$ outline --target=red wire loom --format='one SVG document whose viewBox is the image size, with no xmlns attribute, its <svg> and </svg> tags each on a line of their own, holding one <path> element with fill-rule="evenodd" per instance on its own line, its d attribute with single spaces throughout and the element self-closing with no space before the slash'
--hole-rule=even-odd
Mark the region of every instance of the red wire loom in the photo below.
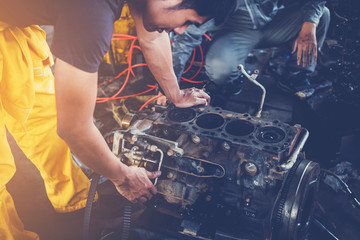
<svg viewBox="0 0 360 240">
<path fill-rule="evenodd" d="M 96 103 L 103 103 L 112 100 L 119 99 L 123 99 L 138 96 L 147 93 L 154 90 L 159 86 L 156 85 L 146 85 L 150 88 L 142 92 L 130 95 L 122 96 L 118 96 L 124 89 L 128 82 L 130 77 L 130 74 L 135 77 L 135 73 L 133 72 L 133 68 L 144 66 L 148 65 L 145 63 L 136 64 L 132 65 L 132 60 L 133 50 L 136 49 L 141 50 L 140 46 L 135 45 L 138 37 L 124 34 L 113 34 L 112 40 L 120 41 L 121 40 L 132 40 L 128 54 L 128 67 L 115 77 L 107 81 L 110 82 L 121 77 L 126 73 L 126 77 L 124 82 L 121 88 L 113 96 L 109 97 L 101 97 L 97 98 Z M 200 72 L 203 66 L 204 60 L 204 56 L 202 48 L 200 44 L 199 48 L 201 56 L 201 63 L 199 68 L 197 72 L 189 79 L 182 77 L 181 76 L 181 80 L 196 84 L 201 83 L 204 81 L 195 81 L 193 80 Z M 140 107 L 139 110 L 140 111 L 150 103 L 163 95 L 160 94 L 151 98 Z M 192 67 L 194 63 L 196 54 L 196 49 L 193 50 L 192 58 L 190 64 L 184 73 L 188 72 Z M 211 38 L 206 34 L 203 35 L 211 42 Z M 103 85 L 107 82 L 104 82 L 99 85 Z"/>
</svg>

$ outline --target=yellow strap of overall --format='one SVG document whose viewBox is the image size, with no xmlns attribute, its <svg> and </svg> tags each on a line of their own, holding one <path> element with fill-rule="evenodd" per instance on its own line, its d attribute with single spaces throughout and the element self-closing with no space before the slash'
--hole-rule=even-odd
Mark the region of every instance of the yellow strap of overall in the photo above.
<svg viewBox="0 0 360 240">
<path fill-rule="evenodd" d="M 45 33 L 40 27 L 35 25 L 23 28 L 14 27 L 0 21 L 0 94 L 2 103 L 5 110 L 16 119 L 20 121 L 25 122 L 34 104 L 35 88 L 44 87 L 35 85 L 40 83 L 34 83 L 34 77 L 43 74 L 44 69 L 43 66 L 52 64 L 52 60 L 50 50 L 44 39 L 45 39 Z"/>
</svg>

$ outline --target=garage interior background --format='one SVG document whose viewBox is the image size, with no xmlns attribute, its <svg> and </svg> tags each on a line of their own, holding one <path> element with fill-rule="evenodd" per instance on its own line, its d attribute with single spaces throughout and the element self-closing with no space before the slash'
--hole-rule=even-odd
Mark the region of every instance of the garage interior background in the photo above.
<svg viewBox="0 0 360 240">
<path fill-rule="evenodd" d="M 280 48 L 254 50 L 247 59 L 246 69 L 252 72 L 257 68 L 260 72 L 258 79 L 266 88 L 267 94 L 262 117 L 266 119 L 276 119 L 291 125 L 298 124 L 309 130 L 310 136 L 304 148 L 307 159 L 320 163 L 321 167 L 335 173 L 349 185 L 355 195 L 360 196 L 360 69 L 360 23 L 358 2 L 354 0 L 330 0 L 327 5 L 331 10 L 331 26 L 321 55 L 316 73 L 313 78 L 319 85 L 315 95 L 305 101 L 283 94 L 276 86 L 277 74 L 283 70 L 284 63 L 289 56 Z M 125 36 L 118 33 L 111 44 L 115 53 L 107 55 L 100 70 L 99 83 L 99 99 L 96 107 L 95 122 L 105 137 L 119 125 L 120 119 L 128 112 L 135 112 L 141 108 L 150 109 L 154 106 L 156 96 L 155 83 L 148 70 L 142 65 L 144 61 L 134 37 Z M 64 214 L 55 213 L 47 199 L 42 181 L 37 171 L 25 157 L 9 136 L 17 167 L 17 173 L 8 186 L 9 191 L 13 197 L 20 216 L 26 228 L 39 233 L 41 239 L 55 240 L 60 239 L 81 239 L 82 230 L 83 212 Z M 352 208 L 351 201 L 337 180 L 329 176 L 322 176 L 314 215 L 323 225 L 340 239 L 350 240 L 360 239 L 360 210 Z M 245 80 L 245 88 L 238 96 L 225 96 L 214 92 L 212 105 L 229 111 L 253 114 L 258 105 L 260 96 L 259 90 Z M 206 82 L 206 76 L 201 69 L 202 55 L 210 43 L 211 34 L 203 40 L 202 47 L 195 50 L 194 61 L 189 63 L 189 69 L 184 75 L 183 87 L 202 87 Z M 317 225 L 311 224 L 308 239 L 335 239 Z M 111 229 L 121 226 L 122 220 L 114 219 L 108 222 L 104 221 L 97 224 L 95 234 L 98 238 L 107 232 L 96 232 L 100 229 Z M 99 186 L 99 192 L 111 197 L 105 201 L 114 202 L 119 201 L 111 187 L 105 183 Z M 126 33 L 133 36 L 131 21 L 125 14 L 115 29 L 128 29 Z M 171 239 L 146 232 L 138 232 L 139 239 Z M 51 41 L 51 28 L 44 26 L 46 30 Z M 131 75 L 128 66 L 132 66 L 135 77 Z M 131 49 L 124 52 L 119 49 Z M 130 80 L 125 83 L 128 75 Z M 132 96 L 144 92 L 139 96 Z"/>
</svg>

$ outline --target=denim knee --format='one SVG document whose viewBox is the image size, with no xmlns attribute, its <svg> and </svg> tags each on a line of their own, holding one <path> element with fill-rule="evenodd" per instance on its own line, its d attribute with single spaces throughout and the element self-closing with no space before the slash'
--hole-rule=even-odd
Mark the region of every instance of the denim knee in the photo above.
<svg viewBox="0 0 360 240">
<path fill-rule="evenodd" d="M 211 59 L 206 61 L 205 68 L 207 76 L 211 79 L 210 80 L 217 84 L 222 85 L 226 83 L 227 79 L 231 72 L 227 64 L 219 59 L 215 58 L 213 58 Z"/>
<path fill-rule="evenodd" d="M 225 60 L 221 58 L 209 57 L 207 57 L 206 60 L 205 67 L 206 73 L 210 80 L 219 85 L 223 85 L 227 83 L 228 82 L 230 82 L 239 77 L 240 73 L 237 69 L 237 60 L 235 60 L 231 61 L 231 59 Z"/>
</svg>

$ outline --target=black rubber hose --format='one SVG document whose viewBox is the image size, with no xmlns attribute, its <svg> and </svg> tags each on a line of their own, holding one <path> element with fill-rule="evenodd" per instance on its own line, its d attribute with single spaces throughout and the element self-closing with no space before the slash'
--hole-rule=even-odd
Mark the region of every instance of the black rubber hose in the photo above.
<svg viewBox="0 0 360 240">
<path fill-rule="evenodd" d="M 90 223 L 91 217 L 91 212 L 94 198 L 96 193 L 96 189 L 100 178 L 100 175 L 96 173 L 94 173 L 93 178 L 92 178 L 90 187 L 86 204 L 84 216 L 83 229 L 83 240 L 89 240 Z"/>
</svg>

